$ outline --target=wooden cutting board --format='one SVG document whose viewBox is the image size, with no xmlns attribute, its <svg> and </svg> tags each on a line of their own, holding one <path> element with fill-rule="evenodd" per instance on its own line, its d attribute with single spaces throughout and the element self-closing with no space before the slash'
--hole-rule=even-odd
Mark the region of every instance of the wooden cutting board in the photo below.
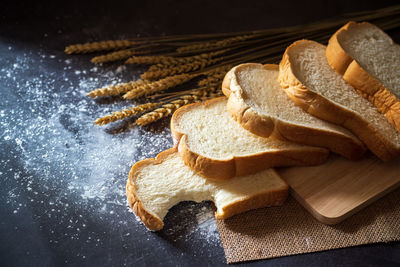
<svg viewBox="0 0 400 267">
<path fill-rule="evenodd" d="M 369 153 L 366 157 L 358 161 L 350 161 L 338 156 L 331 155 L 328 161 L 322 165 L 310 167 L 295 167 L 278 169 L 278 171 L 291 188 L 291 194 L 318 220 L 326 224 L 335 224 L 340 222 L 396 188 L 400 185 L 400 157 L 389 162 L 384 163 Z"/>
</svg>

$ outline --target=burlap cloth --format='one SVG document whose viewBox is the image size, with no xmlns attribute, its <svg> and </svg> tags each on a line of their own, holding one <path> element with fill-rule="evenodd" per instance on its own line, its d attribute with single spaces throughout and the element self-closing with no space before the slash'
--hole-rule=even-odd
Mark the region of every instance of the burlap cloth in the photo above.
<svg viewBox="0 0 400 267">
<path fill-rule="evenodd" d="M 291 255 L 320 251 L 353 246 L 370 243 L 385 242 L 400 240 L 400 188 L 377 201 L 339 224 L 331 226 L 320 223 L 301 206 L 293 197 L 289 197 L 287 201 L 283 206 L 260 209 L 252 211 L 224 220 L 216 220 L 228 264 L 229 263 Z"/>
</svg>

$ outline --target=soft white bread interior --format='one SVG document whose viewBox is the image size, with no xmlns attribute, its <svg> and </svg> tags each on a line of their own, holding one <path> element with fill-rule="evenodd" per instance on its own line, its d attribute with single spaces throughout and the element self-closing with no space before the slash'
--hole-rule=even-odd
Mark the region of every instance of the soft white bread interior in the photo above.
<svg viewBox="0 0 400 267">
<path fill-rule="evenodd" d="M 342 76 L 334 71 L 330 66 L 325 55 L 326 47 L 313 41 L 302 40 L 294 43 L 287 48 L 280 64 L 280 70 L 279 79 L 282 86 L 289 97 L 298 105 L 311 114 L 320 118 L 343 126 L 351 131 L 362 140 L 373 153 L 383 160 L 388 160 L 400 154 L 400 134 L 370 102 L 361 96 L 344 80 Z"/>
<path fill-rule="evenodd" d="M 267 168 L 279 166 L 312 165 L 319 164 L 325 161 L 328 155 L 329 151 L 323 148 L 313 147 L 275 139 L 260 137 L 251 133 L 243 128 L 227 113 L 226 108 L 227 101 L 225 97 L 221 97 L 201 103 L 197 103 L 185 106 L 177 110 L 173 115 L 171 121 L 171 130 L 174 140 L 178 145 L 179 153 L 186 165 L 205 177 L 217 179 L 226 179 L 258 172 Z"/>
<path fill-rule="evenodd" d="M 400 133 L 400 46 L 394 42 L 386 33 L 374 25 L 366 22 L 358 23 L 350 22 L 341 28 L 331 37 L 326 51 L 326 55 L 329 63 L 338 73 L 344 75 L 344 79 L 362 94 L 366 98 L 378 108 L 378 109 Z"/>
<path fill-rule="evenodd" d="M 163 228 L 163 220 L 169 209 L 178 203 L 184 201 L 213 201 L 217 209 L 215 215 L 216 219 L 224 219 L 236 214 L 244 212 L 252 209 L 283 204 L 288 194 L 288 185 L 278 175 L 273 169 L 268 169 L 253 175 L 238 177 L 228 180 L 212 180 L 201 177 L 184 164 L 175 147 L 159 154 L 156 159 L 148 159 L 138 162 L 132 167 L 126 187 L 129 204 L 136 214 L 142 221 L 148 229 L 155 231 L 159 230 Z"/>
<path fill-rule="evenodd" d="M 278 82 L 279 66 L 270 64 L 265 65 L 254 63 L 245 63 L 237 66 L 230 70 L 224 78 L 229 81 L 224 82 L 224 92 L 229 98 L 227 105 L 227 110 L 230 115 L 246 129 L 255 134 L 264 137 L 274 137 L 282 140 L 286 140 L 309 145 L 324 147 L 347 158 L 355 160 L 360 158 L 366 150 L 362 142 L 349 131 L 341 126 L 324 121 L 306 112 L 291 101 Z"/>
</svg>

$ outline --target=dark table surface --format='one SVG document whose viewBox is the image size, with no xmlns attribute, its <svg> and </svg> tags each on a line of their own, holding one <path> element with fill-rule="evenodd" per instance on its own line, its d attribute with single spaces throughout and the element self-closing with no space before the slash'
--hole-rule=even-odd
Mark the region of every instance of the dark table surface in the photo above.
<svg viewBox="0 0 400 267">
<path fill-rule="evenodd" d="M 115 126 L 99 127 L 92 124 L 95 118 L 127 106 L 126 102 L 106 102 L 90 100 L 85 94 L 93 88 L 137 79 L 141 69 L 116 65 L 96 66 L 89 62 L 90 56 L 66 56 L 63 51 L 65 45 L 81 42 L 144 36 L 197 33 L 212 33 L 261 29 L 306 23 L 348 12 L 384 7 L 397 3 L 396 1 L 276 1 L 107 1 L 99 2 L 58 1 L 2 2 L 0 22 L 0 186 L 0 266 L 82 266 L 225 265 L 225 260 L 210 203 L 182 203 L 172 209 L 165 219 L 165 229 L 156 233 L 148 232 L 127 208 L 124 185 L 131 165 L 138 160 L 153 156 L 172 145 L 167 119 L 145 128 L 133 128 L 118 134 L 112 133 Z M 385 266 L 400 264 L 400 244 L 396 242 L 388 244 L 377 244 L 252 262 L 246 264 L 268 266 L 308 266 L 335 265 L 358 266 L 380 265 Z M 395 40 L 400 41 L 399 30 L 389 32 Z"/>
</svg>

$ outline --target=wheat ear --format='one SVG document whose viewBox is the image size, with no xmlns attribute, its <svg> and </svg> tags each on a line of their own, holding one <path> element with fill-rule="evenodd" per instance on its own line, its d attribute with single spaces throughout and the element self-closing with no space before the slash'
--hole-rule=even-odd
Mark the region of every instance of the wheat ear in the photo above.
<svg viewBox="0 0 400 267">
<path fill-rule="evenodd" d="M 171 76 L 154 82 L 148 83 L 147 83 L 132 90 L 123 95 L 123 98 L 128 99 L 132 99 L 137 98 L 144 95 L 150 95 L 170 88 L 184 83 L 199 75 L 200 74 L 181 74 L 179 75 Z"/>
<path fill-rule="evenodd" d="M 119 111 L 113 112 L 113 113 L 97 119 L 94 123 L 98 125 L 103 125 L 123 119 L 129 117 L 137 115 L 146 112 L 150 111 L 158 107 L 164 103 L 147 103 L 134 107 L 133 107 Z"/>
<path fill-rule="evenodd" d="M 248 39 L 253 38 L 259 35 L 260 34 L 251 34 L 249 35 L 244 35 L 228 38 L 218 41 L 204 42 L 192 45 L 189 45 L 181 47 L 177 49 L 177 52 L 182 53 L 190 52 L 195 51 L 207 49 L 217 48 L 221 48 L 229 45 L 233 43 L 244 41 Z"/>
<path fill-rule="evenodd" d="M 80 44 L 70 45 L 65 48 L 65 53 L 70 54 L 79 54 L 93 52 L 104 51 L 121 49 L 133 46 L 134 45 L 138 44 L 138 42 L 131 41 L 127 40 L 109 40 L 107 41 L 95 42 Z"/>
<path fill-rule="evenodd" d="M 184 95 L 179 98 L 179 99 L 171 101 L 172 102 L 162 105 L 161 107 L 154 110 L 141 116 L 141 117 L 136 120 L 136 124 L 143 126 L 168 116 L 174 112 L 174 111 L 183 106 L 191 103 L 198 102 L 202 100 L 202 97 L 201 97 L 194 95 Z"/>
<path fill-rule="evenodd" d="M 222 95 L 222 90 L 216 90 L 220 87 L 208 88 L 210 87 L 204 87 L 206 88 L 201 88 L 193 90 L 190 94 L 184 95 L 175 100 L 173 100 L 168 103 L 162 105 L 161 107 L 154 110 L 141 116 L 141 117 L 136 120 L 136 124 L 143 126 L 168 116 L 172 114 L 176 110 L 181 107 L 188 104 L 203 101 L 212 98 L 217 97 Z"/>
<path fill-rule="evenodd" d="M 141 77 L 143 79 L 151 80 L 177 74 L 190 72 L 204 69 L 206 66 L 214 64 L 218 62 L 219 61 L 223 60 L 223 56 L 219 58 L 213 59 L 208 60 L 198 61 L 192 63 L 181 65 L 175 65 L 171 67 L 160 64 L 151 66 L 150 69 L 142 74 Z"/>
<path fill-rule="evenodd" d="M 224 50 L 220 50 L 208 53 L 203 53 L 203 54 L 185 57 L 158 56 L 134 56 L 127 59 L 125 63 L 128 64 L 154 64 L 173 65 L 193 63 L 194 62 L 208 60 L 218 55 L 223 54 L 229 51 L 231 49 L 222 49 Z"/>
<path fill-rule="evenodd" d="M 214 86 L 220 84 L 222 80 L 226 74 L 226 71 L 221 71 L 223 72 L 215 72 L 208 74 L 209 75 L 205 78 L 201 79 L 198 83 L 199 86 Z"/>
<path fill-rule="evenodd" d="M 94 57 L 91 60 L 92 63 L 105 63 L 120 60 L 125 59 L 132 56 L 136 54 L 136 51 L 132 49 L 124 49 L 122 50 Z"/>
<path fill-rule="evenodd" d="M 126 83 L 123 83 L 112 86 L 96 89 L 88 93 L 87 95 L 92 98 L 99 97 L 114 96 L 122 94 L 130 91 L 150 83 L 149 81 L 139 79 L 139 80 Z"/>
</svg>

